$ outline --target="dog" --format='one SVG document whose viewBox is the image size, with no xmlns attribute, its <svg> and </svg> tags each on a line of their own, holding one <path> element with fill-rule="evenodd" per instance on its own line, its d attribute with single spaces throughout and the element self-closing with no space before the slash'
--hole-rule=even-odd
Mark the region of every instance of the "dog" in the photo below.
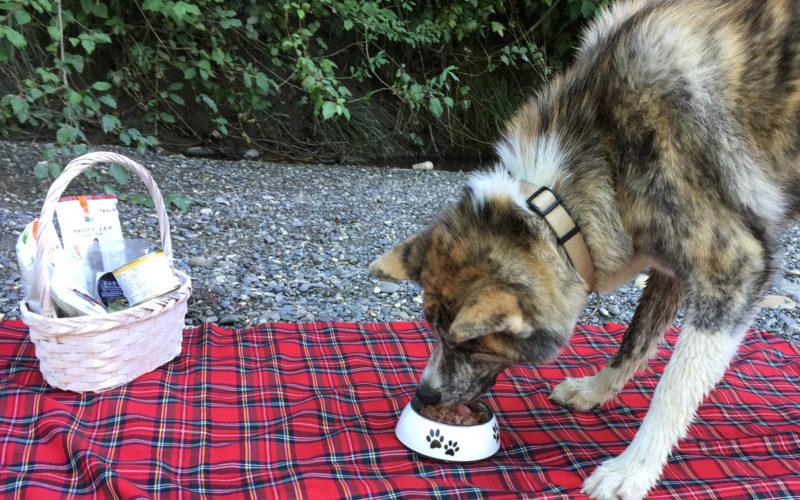
<svg viewBox="0 0 800 500">
<path fill-rule="evenodd" d="M 582 492 L 594 498 L 642 498 L 656 484 L 674 446 L 684 436 L 702 399 L 719 383 L 783 262 L 777 233 L 800 214 L 800 3 L 793 0 L 643 0 L 618 3 L 600 13 L 589 25 L 571 67 L 552 79 L 511 118 L 496 145 L 497 164 L 471 175 L 461 196 L 437 216 L 428 228 L 404 240 L 369 265 L 372 276 L 387 280 L 413 280 L 424 289 L 423 313 L 437 339 L 418 386 L 417 397 L 427 404 L 448 405 L 471 401 L 489 389 L 500 372 L 513 364 L 551 362 L 567 343 L 590 292 L 614 290 L 644 270 L 649 280 L 618 350 L 596 376 L 565 379 L 550 392 L 551 401 L 580 411 L 599 407 L 615 395 L 638 369 L 644 368 L 680 309 L 684 307 L 684 326 L 640 428 L 623 453 L 602 463 L 584 480 Z"/>
</svg>

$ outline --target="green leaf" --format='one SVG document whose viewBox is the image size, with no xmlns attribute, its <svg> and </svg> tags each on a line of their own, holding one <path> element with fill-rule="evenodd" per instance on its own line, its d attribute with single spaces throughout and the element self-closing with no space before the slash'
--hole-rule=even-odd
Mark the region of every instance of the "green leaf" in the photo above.
<svg viewBox="0 0 800 500">
<path fill-rule="evenodd" d="M 19 25 L 23 25 L 29 23 L 31 20 L 31 16 L 24 9 L 20 9 L 15 12 L 14 17 L 16 21 Z"/>
<path fill-rule="evenodd" d="M 170 193 L 163 196 L 164 201 L 164 205 L 168 208 L 172 205 L 181 210 L 186 211 L 194 200 L 189 196 Z"/>
<path fill-rule="evenodd" d="M 84 49 L 87 53 L 87 54 L 91 54 L 94 50 L 96 45 L 95 41 L 88 39 L 81 39 L 81 44 Z"/>
<path fill-rule="evenodd" d="M 48 26 L 47 28 L 48 34 L 49 34 L 52 41 L 59 41 L 61 37 L 61 34 L 59 30 L 58 30 L 56 26 Z"/>
<path fill-rule="evenodd" d="M 47 177 L 49 169 L 49 164 L 45 161 L 39 161 L 34 167 L 34 174 L 37 179 L 42 179 Z"/>
<path fill-rule="evenodd" d="M 198 7 L 192 4 L 186 3 L 188 2 L 179 1 L 174 4 L 174 12 L 178 18 L 186 17 L 187 14 L 192 14 L 196 16 L 200 16 L 200 11 Z"/>
<path fill-rule="evenodd" d="M 62 165 L 52 162 L 48 165 L 50 173 L 50 174 L 54 179 L 58 177 L 61 173 L 62 169 Z"/>
<path fill-rule="evenodd" d="M 121 123 L 119 119 L 115 116 L 111 115 L 103 115 L 102 120 L 101 118 L 102 123 L 102 127 L 104 132 L 108 132 L 113 131 L 116 127 L 120 127 Z"/>
<path fill-rule="evenodd" d="M 97 100 L 102 103 L 113 109 L 117 109 L 117 104 L 115 99 L 111 96 L 107 95 L 101 95 Z"/>
<path fill-rule="evenodd" d="M 500 23 L 492 20 L 491 24 L 491 28 L 493 32 L 497 33 L 502 37 L 504 33 L 504 26 Z"/>
<path fill-rule="evenodd" d="M 431 112 L 437 117 L 442 115 L 443 111 L 441 102 L 438 98 L 434 97 L 429 100 L 429 108 Z"/>
<path fill-rule="evenodd" d="M 171 100 L 180 105 L 183 106 L 185 105 L 185 101 L 179 96 L 175 94 L 170 94 L 169 96 Z"/>
<path fill-rule="evenodd" d="M 142 9 L 146 11 L 151 11 L 160 12 L 163 10 L 164 6 L 163 0 L 145 0 L 142 4 Z"/>
<path fill-rule="evenodd" d="M 217 106 L 217 105 L 210 97 L 205 94 L 201 94 L 200 97 L 212 111 L 216 112 L 218 111 Z"/>
<path fill-rule="evenodd" d="M 135 193 L 130 196 L 130 202 L 134 204 L 153 207 L 154 205 L 152 200 L 150 197 L 146 197 L 137 193 Z"/>
<path fill-rule="evenodd" d="M 122 165 L 116 164 L 111 164 L 109 171 L 110 175 L 120 184 L 123 185 L 127 183 L 129 179 L 130 175 L 128 169 Z"/>
<path fill-rule="evenodd" d="M 13 112 L 17 115 L 19 115 L 27 112 L 29 108 L 28 102 L 19 97 L 13 96 L 10 101 L 11 106 Z"/>
<path fill-rule="evenodd" d="M 115 187 L 109 184 L 104 184 L 103 189 L 105 194 L 110 195 L 118 194 L 116 192 L 116 191 Z"/>
<path fill-rule="evenodd" d="M 242 26 L 242 22 L 238 19 L 232 18 L 234 19 L 225 19 L 221 21 L 220 22 L 220 27 L 224 29 L 227 29 L 231 27 L 240 27 Z"/>
<path fill-rule="evenodd" d="M 79 92 L 70 89 L 68 98 L 71 103 L 75 104 L 79 104 L 83 99 L 83 95 Z"/>
<path fill-rule="evenodd" d="M 336 114 L 336 103 L 329 101 L 325 101 L 322 106 L 322 112 L 323 120 L 328 120 Z"/>
<path fill-rule="evenodd" d="M 13 29 L 8 27 L 4 27 L 0 26 L 0 34 L 4 34 L 7 39 L 17 48 L 20 49 L 24 48 L 27 44 L 24 38 L 20 33 Z"/>
<path fill-rule="evenodd" d="M 354 24 L 352 20 L 351 20 L 348 19 L 344 21 L 343 26 L 346 31 L 350 31 L 353 28 Z"/>
<path fill-rule="evenodd" d="M 44 82 L 48 82 L 48 81 L 56 83 L 59 81 L 58 76 L 54 73 L 46 70 L 40 67 L 35 69 L 39 76 Z"/>
<path fill-rule="evenodd" d="M 76 139 L 78 134 L 78 130 L 74 127 L 69 125 L 65 125 L 58 129 L 57 134 L 57 143 L 63 145 L 71 143 Z"/>
<path fill-rule="evenodd" d="M 109 82 L 99 81 L 94 83 L 91 87 L 96 90 L 100 91 L 104 91 L 109 90 L 112 86 Z"/>
</svg>

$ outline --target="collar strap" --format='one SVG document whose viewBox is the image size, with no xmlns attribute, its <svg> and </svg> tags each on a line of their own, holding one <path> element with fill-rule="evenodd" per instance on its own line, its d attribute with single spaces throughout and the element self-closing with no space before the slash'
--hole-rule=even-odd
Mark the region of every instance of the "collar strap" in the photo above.
<svg viewBox="0 0 800 500">
<path fill-rule="evenodd" d="M 544 218 L 556 235 L 558 243 L 563 247 L 567 254 L 569 260 L 575 270 L 594 291 L 595 284 L 594 268 L 587 248 L 579 228 L 563 206 L 560 197 L 548 187 L 544 186 L 540 188 L 526 181 L 522 181 L 523 193 L 527 195 L 526 203 L 529 208 Z"/>
</svg>

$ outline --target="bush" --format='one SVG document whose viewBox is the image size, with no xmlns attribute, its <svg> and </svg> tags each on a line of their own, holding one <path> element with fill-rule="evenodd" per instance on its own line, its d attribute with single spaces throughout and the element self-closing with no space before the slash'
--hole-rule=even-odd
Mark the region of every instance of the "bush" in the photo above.
<svg viewBox="0 0 800 500">
<path fill-rule="evenodd" d="M 254 0 L 142 0 L 134 3 L 122 0 L 0 1 L 0 63 L 7 69 L 0 77 L 0 128 L 8 133 L 49 133 L 56 142 L 50 153 L 80 154 L 89 141 L 113 140 L 142 149 L 180 141 L 224 145 L 234 149 L 255 148 L 276 157 L 306 160 L 374 158 L 405 154 L 482 157 L 495 139 L 498 126 L 567 56 L 580 21 L 591 16 L 604 0 L 525 0 L 517 3 L 498 0 L 322 0 L 261 2 Z M 59 169 L 53 163 L 39 167 L 39 176 Z"/>
</svg>

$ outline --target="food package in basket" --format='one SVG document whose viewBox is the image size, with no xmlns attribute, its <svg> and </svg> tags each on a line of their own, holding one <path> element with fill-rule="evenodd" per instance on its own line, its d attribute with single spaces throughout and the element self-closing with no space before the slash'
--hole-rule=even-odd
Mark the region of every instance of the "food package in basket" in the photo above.
<svg viewBox="0 0 800 500">
<path fill-rule="evenodd" d="M 123 238 L 117 206 L 117 198 L 113 195 L 93 195 L 89 196 L 70 196 L 60 198 L 56 208 L 56 212 L 65 250 L 72 258 L 84 259 L 91 244 L 96 241 L 101 243 L 121 241 Z"/>
<path fill-rule="evenodd" d="M 23 290 L 24 300 L 29 301 L 30 307 L 37 311 L 40 311 L 39 301 L 37 288 L 38 282 L 36 260 L 36 241 L 38 237 L 38 218 L 28 224 L 18 236 L 15 248 L 18 266 L 23 282 Z M 48 226 L 42 237 L 46 245 L 45 258 L 51 269 L 59 265 L 64 258 L 63 249 L 53 226 Z"/>
</svg>

